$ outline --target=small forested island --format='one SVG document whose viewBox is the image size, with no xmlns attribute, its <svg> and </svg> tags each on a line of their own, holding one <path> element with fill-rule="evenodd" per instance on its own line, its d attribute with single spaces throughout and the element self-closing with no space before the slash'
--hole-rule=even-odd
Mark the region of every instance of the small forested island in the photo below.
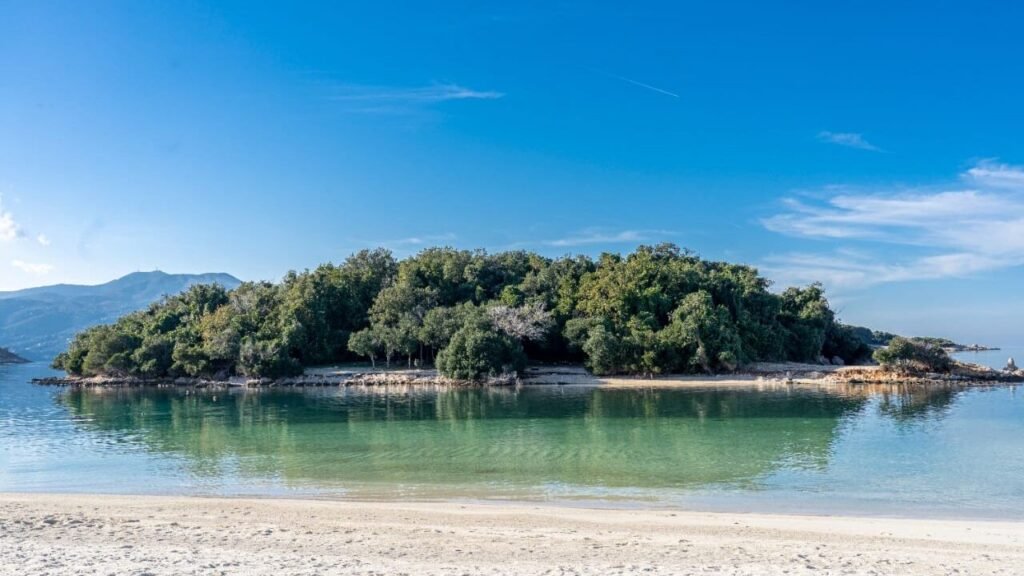
<svg viewBox="0 0 1024 576">
<path fill-rule="evenodd" d="M 15 354 L 8 349 L 0 346 L 0 364 L 18 364 L 27 363 L 30 361 Z"/>
<path fill-rule="evenodd" d="M 1000 348 L 976 344 L 969 345 L 958 343 L 947 338 L 933 337 L 919 337 L 910 338 L 913 340 L 937 348 L 944 349 L 947 353 L 966 352 L 995 351 Z M 893 339 L 899 337 L 898 335 L 886 332 L 876 331 L 858 327 L 858 337 L 876 347 L 883 347 L 888 346 Z"/>
<path fill-rule="evenodd" d="M 359 251 L 339 265 L 324 264 L 314 270 L 288 273 L 280 283 L 247 282 L 230 291 L 216 284 L 198 285 L 108 325 L 96 326 L 78 334 L 52 365 L 74 377 L 103 377 L 144 380 L 249 378 L 267 381 L 301 375 L 306 368 L 358 361 L 377 365 L 435 366 L 441 378 L 457 383 L 516 378 L 528 363 L 581 363 L 595 375 L 711 374 L 735 371 L 752 363 L 783 362 L 846 365 L 870 362 L 874 350 L 861 329 L 839 323 L 819 284 L 771 292 L 769 282 L 750 266 L 705 260 L 672 244 L 640 247 L 629 255 L 605 253 L 596 260 L 583 256 L 552 259 L 524 251 L 494 253 L 432 247 L 399 262 L 385 249 Z"/>
</svg>

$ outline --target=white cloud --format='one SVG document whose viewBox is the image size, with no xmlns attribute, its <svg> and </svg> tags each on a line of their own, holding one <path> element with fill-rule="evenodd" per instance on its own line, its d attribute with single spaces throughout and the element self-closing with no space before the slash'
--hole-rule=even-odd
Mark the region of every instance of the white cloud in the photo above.
<svg viewBox="0 0 1024 576">
<path fill-rule="evenodd" d="M 354 238 L 350 239 L 351 245 L 348 249 L 355 250 L 370 247 L 380 247 L 390 250 L 398 255 L 407 255 L 426 248 L 452 245 L 459 238 L 453 233 L 437 233 L 399 238 L 370 240 Z"/>
<path fill-rule="evenodd" d="M 542 244 L 555 247 L 569 247 L 600 244 L 636 243 L 650 241 L 656 237 L 672 236 L 673 232 L 662 230 L 627 230 L 616 232 L 612 232 L 597 230 L 586 230 L 576 235 L 552 240 L 543 241 Z"/>
<path fill-rule="evenodd" d="M 763 269 L 785 283 L 820 280 L 833 287 L 854 288 L 883 283 L 968 276 L 976 273 L 1024 265 L 1024 169 L 984 160 L 968 170 L 959 179 L 972 185 L 968 189 L 957 183 L 934 189 L 856 192 L 846 189 L 824 201 L 785 199 L 786 211 L 762 220 L 767 229 L 790 236 L 816 239 L 828 243 L 833 250 L 815 253 L 799 252 L 770 257 Z M 872 252 L 863 253 L 835 250 L 853 242 L 875 248 Z"/>
<path fill-rule="evenodd" d="M 15 220 L 13 215 L 8 211 L 4 210 L 3 203 L 3 196 L 0 194 L 0 241 L 11 241 L 23 236 L 24 232 L 20 226 Z"/>
<path fill-rule="evenodd" d="M 1003 188 L 1020 189 L 1024 188 L 1024 168 L 999 163 L 992 160 L 983 160 L 967 171 L 965 175 L 968 179 L 981 185 L 996 188 Z"/>
<path fill-rule="evenodd" d="M 0 241 L 10 241 L 22 236 L 22 231 L 9 212 L 0 211 Z"/>
<path fill-rule="evenodd" d="M 825 142 L 842 146 L 864 150 L 879 152 L 883 150 L 870 143 L 859 133 L 851 133 L 823 131 L 818 134 L 818 140 Z"/>
<path fill-rule="evenodd" d="M 458 237 L 453 233 L 438 234 L 419 236 L 414 236 L 391 240 L 377 242 L 376 244 L 383 246 L 422 246 L 444 244 L 455 240 Z"/>
<path fill-rule="evenodd" d="M 894 263 L 873 256 L 860 258 L 838 251 L 823 254 L 794 253 L 768 258 L 760 269 L 784 286 L 822 282 L 831 289 L 857 289 L 886 283 L 929 280 L 964 276 L 999 269 L 1007 266 L 1007 262 L 994 257 L 970 253 L 954 253 L 920 257 Z M 1023 264 L 1024 260 L 1017 260 L 1015 264 Z"/>
<path fill-rule="evenodd" d="M 40 263 L 31 263 L 16 259 L 10 262 L 12 266 L 30 274 L 37 275 L 46 275 L 54 269 L 52 265 Z"/>
<path fill-rule="evenodd" d="M 51 242 L 48 237 L 44 234 L 39 234 L 36 239 L 37 239 L 38 244 L 45 247 L 46 246 L 50 246 Z"/>
<path fill-rule="evenodd" d="M 347 85 L 336 87 L 329 99 L 340 101 L 409 104 L 425 104 L 456 100 L 490 100 L 502 98 L 505 94 L 495 91 L 486 91 L 470 89 L 456 84 L 437 84 L 432 86 L 408 88 Z"/>
</svg>

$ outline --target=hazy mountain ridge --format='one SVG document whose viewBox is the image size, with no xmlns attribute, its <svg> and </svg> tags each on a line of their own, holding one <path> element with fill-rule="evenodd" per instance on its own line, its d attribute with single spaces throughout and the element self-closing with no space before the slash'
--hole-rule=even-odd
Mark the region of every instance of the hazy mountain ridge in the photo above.
<svg viewBox="0 0 1024 576">
<path fill-rule="evenodd" d="M 124 314 L 144 308 L 164 296 L 178 293 L 195 284 L 217 283 L 231 289 L 240 284 L 240 280 L 226 273 L 176 274 L 155 271 L 133 273 L 101 285 L 79 285 L 61 284 L 0 293 L 0 341 L 14 352 L 33 360 L 48 360 L 65 349 L 68 341 L 76 332 L 93 325 L 112 322 Z"/>
<path fill-rule="evenodd" d="M 25 363 L 29 362 L 29 361 L 11 352 L 7 349 L 3 347 L 0 347 L 0 364 L 10 364 Z"/>
</svg>

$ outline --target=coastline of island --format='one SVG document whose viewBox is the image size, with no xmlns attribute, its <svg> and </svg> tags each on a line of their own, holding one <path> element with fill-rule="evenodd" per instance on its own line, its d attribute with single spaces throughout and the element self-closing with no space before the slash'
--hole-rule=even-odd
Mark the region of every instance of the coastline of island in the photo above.
<svg viewBox="0 0 1024 576">
<path fill-rule="evenodd" d="M 350 366 L 311 368 L 301 375 L 275 378 L 257 378 L 235 377 L 220 379 L 188 377 L 166 378 L 144 378 L 130 375 L 76 376 L 70 375 L 32 379 L 34 383 L 40 385 L 82 387 L 176 386 L 190 388 L 262 388 L 420 386 L 448 386 L 453 387 L 543 385 L 575 385 L 684 387 L 699 386 L 750 385 L 763 383 L 786 384 L 937 384 L 948 383 L 966 385 L 1014 384 L 1024 382 L 1024 370 L 1002 371 L 975 364 L 955 362 L 947 372 L 887 369 L 879 365 L 844 366 L 787 362 L 751 364 L 731 373 L 705 374 L 669 374 L 646 376 L 616 375 L 596 375 L 577 364 L 528 366 L 521 375 L 507 374 L 480 380 L 461 380 L 445 377 L 434 369 L 386 369 Z"/>
</svg>

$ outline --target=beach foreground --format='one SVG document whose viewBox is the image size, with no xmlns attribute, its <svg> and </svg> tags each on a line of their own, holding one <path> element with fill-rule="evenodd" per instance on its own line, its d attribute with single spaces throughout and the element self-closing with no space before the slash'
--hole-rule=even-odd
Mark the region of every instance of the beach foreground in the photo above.
<svg viewBox="0 0 1024 576">
<path fill-rule="evenodd" d="M 414 574 L 418 575 L 517 574 L 1009 574 L 1024 570 L 1024 523 L 700 513 L 665 510 L 604 510 L 520 504 L 399 503 L 130 496 L 0 494 L 0 574 L 274 574 Z"/>
</svg>

